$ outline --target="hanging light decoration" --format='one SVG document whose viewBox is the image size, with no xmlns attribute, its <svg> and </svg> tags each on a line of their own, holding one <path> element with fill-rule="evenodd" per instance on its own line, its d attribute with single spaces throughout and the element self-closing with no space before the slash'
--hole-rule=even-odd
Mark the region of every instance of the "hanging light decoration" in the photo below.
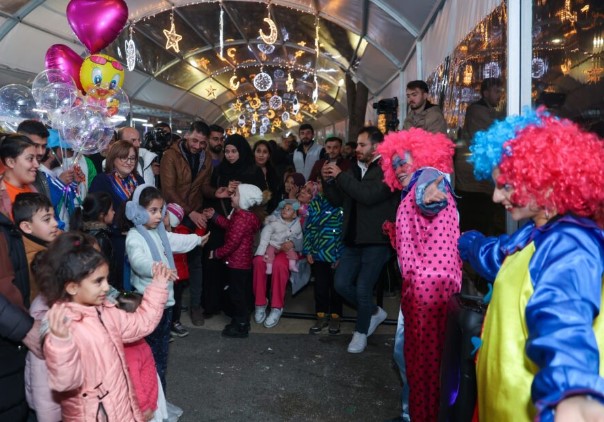
<svg viewBox="0 0 604 422">
<path fill-rule="evenodd" d="M 282 113 L 281 118 L 282 122 L 286 122 L 290 120 L 290 114 L 286 111 Z"/>
<path fill-rule="evenodd" d="M 270 12 L 270 5 L 271 7 L 270 0 L 267 4 L 267 17 L 262 20 L 269 25 L 270 32 L 268 35 L 264 34 L 263 30 L 259 28 L 259 35 L 263 42 L 268 45 L 272 45 L 276 42 L 278 34 L 277 28 L 275 22 L 271 19 Z"/>
<path fill-rule="evenodd" d="M 129 71 L 133 71 L 135 67 L 136 61 L 136 46 L 133 40 L 133 28 L 132 24 L 129 28 L 129 39 L 125 43 L 126 59 L 127 63 L 127 67 Z"/>
<path fill-rule="evenodd" d="M 229 85 L 232 90 L 235 91 L 239 88 L 241 82 L 237 81 L 237 76 L 234 69 L 233 74 L 229 81 Z"/>
<path fill-rule="evenodd" d="M 287 92 L 291 92 L 294 91 L 294 85 L 293 87 L 294 81 L 294 80 L 291 75 L 291 72 L 288 72 L 288 77 L 286 81 Z"/>
<path fill-rule="evenodd" d="M 272 80 L 270 76 L 266 73 L 263 72 L 262 67 L 261 70 L 254 78 L 253 81 L 254 87 L 258 90 L 262 92 L 266 92 L 267 91 L 271 88 L 272 84 Z"/>
<path fill-rule="evenodd" d="M 274 110 L 277 110 L 281 108 L 283 103 L 282 99 L 281 97 L 277 95 L 273 95 L 269 100 L 269 107 Z"/>
<path fill-rule="evenodd" d="M 182 36 L 176 33 L 174 21 L 174 10 L 172 9 L 170 16 L 171 26 L 169 31 L 165 29 L 162 31 L 167 39 L 166 46 L 165 45 L 166 50 L 171 48 L 177 53 L 181 52 L 178 43 L 182 40 Z"/>
</svg>

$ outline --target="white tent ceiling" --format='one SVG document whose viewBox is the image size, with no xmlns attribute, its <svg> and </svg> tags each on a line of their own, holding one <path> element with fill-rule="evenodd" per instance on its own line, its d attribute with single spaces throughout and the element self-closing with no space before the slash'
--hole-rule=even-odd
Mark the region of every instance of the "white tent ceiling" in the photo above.
<svg viewBox="0 0 604 422">
<path fill-rule="evenodd" d="M 302 101 L 309 101 L 314 87 L 313 73 L 316 68 L 319 84 L 318 112 L 311 116 L 326 122 L 342 120 L 347 114 L 345 86 L 340 81 L 348 74 L 368 87 L 370 94 L 379 93 L 400 71 L 413 55 L 416 42 L 426 31 L 446 0 L 271 0 L 271 16 L 277 26 L 279 36 L 272 54 L 264 54 L 259 49 L 258 31 L 267 12 L 267 2 L 222 0 L 225 13 L 224 34 L 225 48 L 233 48 L 234 57 L 222 62 L 218 57 L 220 4 L 216 1 L 166 0 L 126 0 L 129 11 L 129 22 L 134 25 L 134 38 L 139 52 L 135 70 L 126 74 L 124 88 L 135 105 L 135 113 L 153 115 L 166 119 L 171 110 L 173 119 L 189 120 L 193 115 L 212 123 L 225 124 L 236 119 L 237 112 L 230 107 L 235 100 L 256 92 L 249 78 L 262 68 L 272 75 L 278 89 L 285 90 L 285 77 L 275 76 L 275 69 L 291 70 L 296 82 L 295 88 Z M 89 54 L 71 30 L 66 17 L 67 0 L 1 0 L 0 5 L 0 86 L 9 83 L 30 84 L 37 73 L 43 70 L 46 50 L 53 44 L 65 44 L 83 57 Z M 179 53 L 166 49 L 163 29 L 169 28 L 173 8 L 177 32 L 183 36 Z M 115 42 L 103 51 L 125 63 L 124 43 L 128 36 L 127 26 Z M 314 48 L 314 27 L 316 15 L 320 20 L 320 57 L 316 60 Z M 229 80 L 235 72 L 242 82 L 236 93 L 229 89 Z M 208 83 L 218 88 L 216 99 L 207 98 Z"/>
</svg>

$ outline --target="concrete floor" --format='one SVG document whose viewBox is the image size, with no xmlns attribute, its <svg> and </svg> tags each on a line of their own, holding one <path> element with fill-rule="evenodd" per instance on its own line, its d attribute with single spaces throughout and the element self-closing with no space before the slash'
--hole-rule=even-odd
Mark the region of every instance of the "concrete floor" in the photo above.
<svg viewBox="0 0 604 422">
<path fill-rule="evenodd" d="M 400 414 L 400 380 L 392 359 L 392 353 L 395 325 L 381 325 L 369 339 L 367 349 L 361 354 L 348 354 L 346 349 L 354 327 L 354 322 L 343 322 L 341 335 L 332 336 L 327 334 L 311 335 L 307 331 L 314 322 L 310 319 L 283 318 L 276 327 L 268 329 L 253 322 L 250 337 L 246 339 L 224 339 L 219 332 L 229 320 L 225 315 L 214 316 L 201 327 L 192 327 L 187 315 L 183 314 L 182 322 L 190 329 L 190 336 L 171 342 L 168 375 L 168 400 L 185 410 L 181 422 L 207 421 L 384 421 Z M 312 315 L 314 311 L 312 284 L 294 297 L 287 293 L 285 312 Z M 384 307 L 392 324 L 398 316 L 398 296 L 384 297 Z M 344 316 L 354 318 L 354 311 L 346 307 Z"/>
</svg>

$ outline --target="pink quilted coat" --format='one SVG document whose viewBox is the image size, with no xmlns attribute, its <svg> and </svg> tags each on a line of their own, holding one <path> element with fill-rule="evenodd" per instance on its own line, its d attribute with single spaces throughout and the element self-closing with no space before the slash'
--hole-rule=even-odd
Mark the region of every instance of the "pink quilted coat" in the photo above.
<svg viewBox="0 0 604 422">
<path fill-rule="evenodd" d="M 67 393 L 61 403 L 63 421 L 106 421 L 110 422 L 143 421 L 142 415 L 137 404 L 136 395 L 128 374 L 123 345 L 140 339 L 152 332 L 161 318 L 168 295 L 167 288 L 153 282 L 146 290 L 141 304 L 135 313 L 128 313 L 120 310 L 107 301 L 102 306 L 84 306 L 71 302 L 67 304 L 69 316 L 72 320 L 69 339 L 61 339 L 51 334 L 46 337 L 44 347 L 50 387 L 54 390 Z"/>
</svg>

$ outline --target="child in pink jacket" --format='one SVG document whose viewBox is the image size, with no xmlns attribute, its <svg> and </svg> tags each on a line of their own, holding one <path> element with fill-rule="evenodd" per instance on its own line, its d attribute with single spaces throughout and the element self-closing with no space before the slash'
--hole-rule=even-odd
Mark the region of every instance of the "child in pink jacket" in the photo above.
<svg viewBox="0 0 604 422">
<path fill-rule="evenodd" d="M 147 288 L 141 304 L 134 314 L 123 312 L 105 299 L 109 291 L 108 276 L 108 265 L 103 255 L 88 242 L 83 234 L 74 232 L 61 234 L 49 247 L 40 260 L 38 271 L 40 292 L 45 296 L 51 309 L 47 313 L 48 328 L 44 333 L 43 346 L 51 389 L 64 393 L 61 405 L 63 421 L 145 421 L 138 405 L 135 391 L 128 372 L 123 343 L 134 342 L 151 333 L 161 318 L 168 294 L 167 290 L 170 271 L 163 264 L 155 263 L 153 269 L 153 281 Z"/>
</svg>

